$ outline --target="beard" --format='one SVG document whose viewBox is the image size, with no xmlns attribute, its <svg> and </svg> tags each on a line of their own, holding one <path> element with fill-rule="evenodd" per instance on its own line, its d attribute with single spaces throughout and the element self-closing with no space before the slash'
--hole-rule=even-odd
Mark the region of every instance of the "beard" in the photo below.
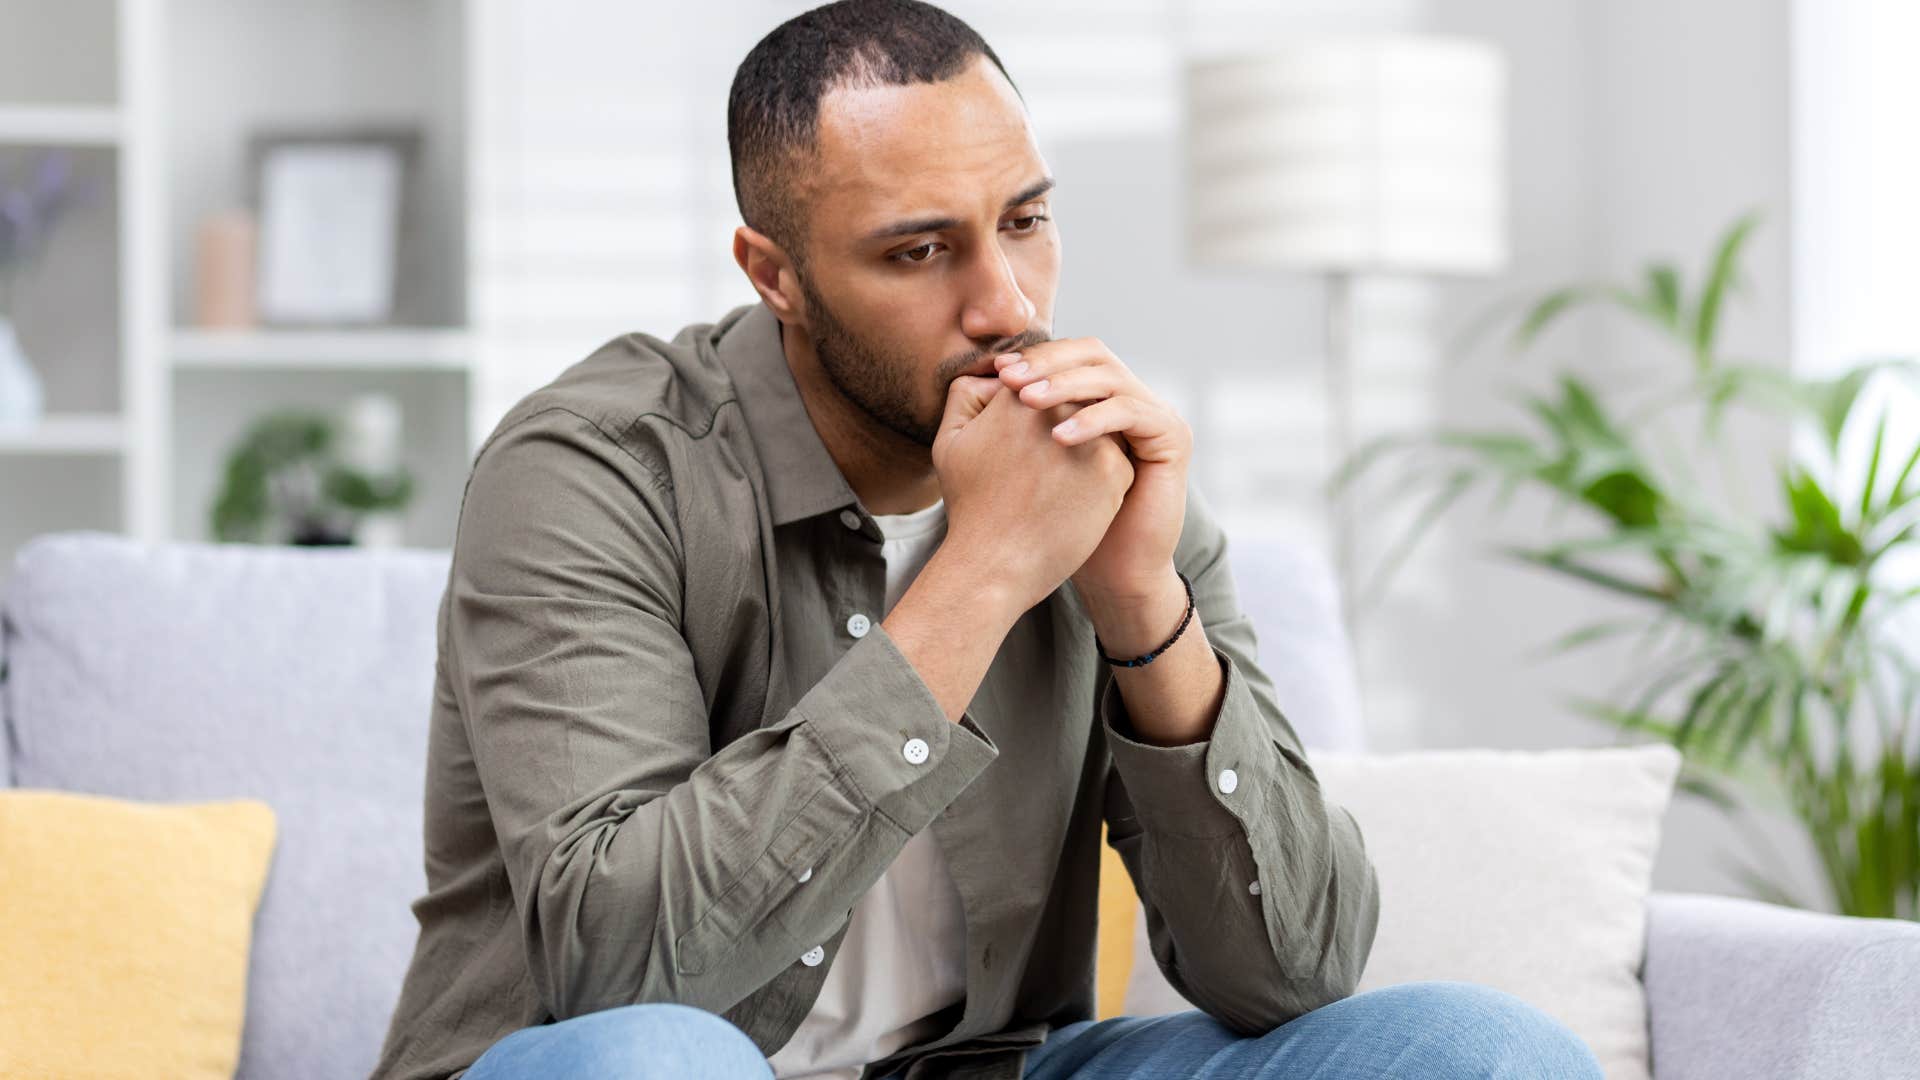
<svg viewBox="0 0 1920 1080">
<path fill-rule="evenodd" d="M 1049 340 L 1047 328 L 1031 329 L 991 349 L 976 349 L 944 360 L 937 366 L 932 379 L 937 404 L 931 417 L 919 412 L 915 383 L 919 367 L 912 357 L 892 351 L 866 339 L 837 317 L 803 275 L 799 283 L 809 307 L 809 337 L 823 372 L 840 393 L 877 424 L 930 450 L 937 436 L 947 387 L 952 381 L 994 353 L 1015 350 Z"/>
</svg>

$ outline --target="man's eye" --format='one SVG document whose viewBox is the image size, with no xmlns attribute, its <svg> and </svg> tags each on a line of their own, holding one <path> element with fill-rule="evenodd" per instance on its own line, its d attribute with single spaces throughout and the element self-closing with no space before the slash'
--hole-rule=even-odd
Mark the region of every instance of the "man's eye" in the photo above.
<svg viewBox="0 0 1920 1080">
<path fill-rule="evenodd" d="M 1014 232 L 1031 232 L 1037 229 L 1038 223 L 1048 220 L 1048 215 L 1030 215 L 1009 220 L 1015 227 Z"/>
<path fill-rule="evenodd" d="M 939 245 L 935 242 L 929 242 L 918 247 L 895 253 L 888 257 L 898 262 L 921 263 L 932 257 L 934 251 Z"/>
</svg>

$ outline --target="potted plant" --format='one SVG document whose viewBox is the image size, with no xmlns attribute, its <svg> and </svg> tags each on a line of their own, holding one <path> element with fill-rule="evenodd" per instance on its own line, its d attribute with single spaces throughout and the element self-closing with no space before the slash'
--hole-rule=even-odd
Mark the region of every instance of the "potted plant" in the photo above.
<svg viewBox="0 0 1920 1080">
<path fill-rule="evenodd" d="M 1557 645 L 1570 649 L 1622 634 L 1635 636 L 1650 658 L 1618 700 L 1581 702 L 1582 711 L 1619 729 L 1667 739 L 1686 755 L 1685 789 L 1734 810 L 1726 781 L 1780 790 L 1818 856 L 1832 909 L 1856 916 L 1920 918 L 1920 735 L 1914 661 L 1900 623 L 1920 586 L 1913 561 L 1920 552 L 1920 444 L 1898 438 L 1867 388 L 1878 379 L 1906 380 L 1917 371 L 1913 361 L 1881 359 L 1832 377 L 1803 377 L 1775 366 L 1731 361 L 1720 354 L 1718 327 L 1756 217 L 1748 214 L 1723 232 L 1694 290 L 1671 264 L 1653 264 L 1637 282 L 1560 288 L 1526 305 L 1511 342 L 1521 350 L 1570 310 L 1594 304 L 1647 326 L 1677 347 L 1658 378 L 1598 387 L 1569 370 L 1558 371 L 1552 390 L 1518 395 L 1526 422 L 1496 429 L 1459 429 L 1389 436 L 1362 447 L 1334 480 L 1344 498 L 1368 476 L 1425 499 L 1382 571 L 1382 581 L 1433 523 L 1471 491 L 1537 490 L 1572 508 L 1553 542 L 1503 547 L 1506 555 L 1628 602 L 1638 616 L 1579 628 Z M 1697 480 L 1699 458 L 1735 454 L 1722 420 L 1734 408 L 1784 420 L 1796 448 L 1770 467 L 1775 495 L 1763 510 L 1741 509 L 1720 487 Z M 1768 900 L 1805 907 L 1815 906 L 1748 868 L 1745 882 Z"/>
<path fill-rule="evenodd" d="M 414 492 L 411 474 L 401 466 L 371 470 L 344 446 L 337 418 L 320 412 L 288 409 L 269 414 L 256 421 L 227 457 L 223 484 L 211 511 L 211 531 L 222 542 L 274 542 L 316 546 L 354 544 L 359 526 L 369 515 L 403 510 Z"/>
</svg>

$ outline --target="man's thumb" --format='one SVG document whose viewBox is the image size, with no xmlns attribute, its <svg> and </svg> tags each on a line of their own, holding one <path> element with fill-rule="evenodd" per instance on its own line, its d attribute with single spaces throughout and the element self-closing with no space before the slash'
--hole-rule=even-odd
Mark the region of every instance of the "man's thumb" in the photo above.
<svg viewBox="0 0 1920 1080">
<path fill-rule="evenodd" d="M 964 375 L 956 378 L 950 383 L 941 425 L 943 433 L 962 427 L 981 412 L 1003 388 L 1001 380 L 994 376 L 971 376 Z"/>
</svg>

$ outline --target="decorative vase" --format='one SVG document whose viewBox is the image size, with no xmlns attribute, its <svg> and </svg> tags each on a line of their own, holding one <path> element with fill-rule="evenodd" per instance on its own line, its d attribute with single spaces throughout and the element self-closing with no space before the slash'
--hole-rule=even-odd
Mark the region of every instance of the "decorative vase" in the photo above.
<svg viewBox="0 0 1920 1080">
<path fill-rule="evenodd" d="M 43 384 L 20 345 L 12 323 L 5 315 L 0 314 L 0 428 L 32 426 L 41 418 L 44 402 Z"/>
<path fill-rule="evenodd" d="M 389 477 L 401 469 L 404 416 L 400 402 L 390 394 L 366 393 L 349 400 L 341 415 L 337 451 L 343 464 L 371 477 Z M 403 546 L 405 537 L 405 517 L 397 511 L 375 511 L 360 515 L 354 527 L 354 542 L 368 548 L 389 548 Z"/>
</svg>

